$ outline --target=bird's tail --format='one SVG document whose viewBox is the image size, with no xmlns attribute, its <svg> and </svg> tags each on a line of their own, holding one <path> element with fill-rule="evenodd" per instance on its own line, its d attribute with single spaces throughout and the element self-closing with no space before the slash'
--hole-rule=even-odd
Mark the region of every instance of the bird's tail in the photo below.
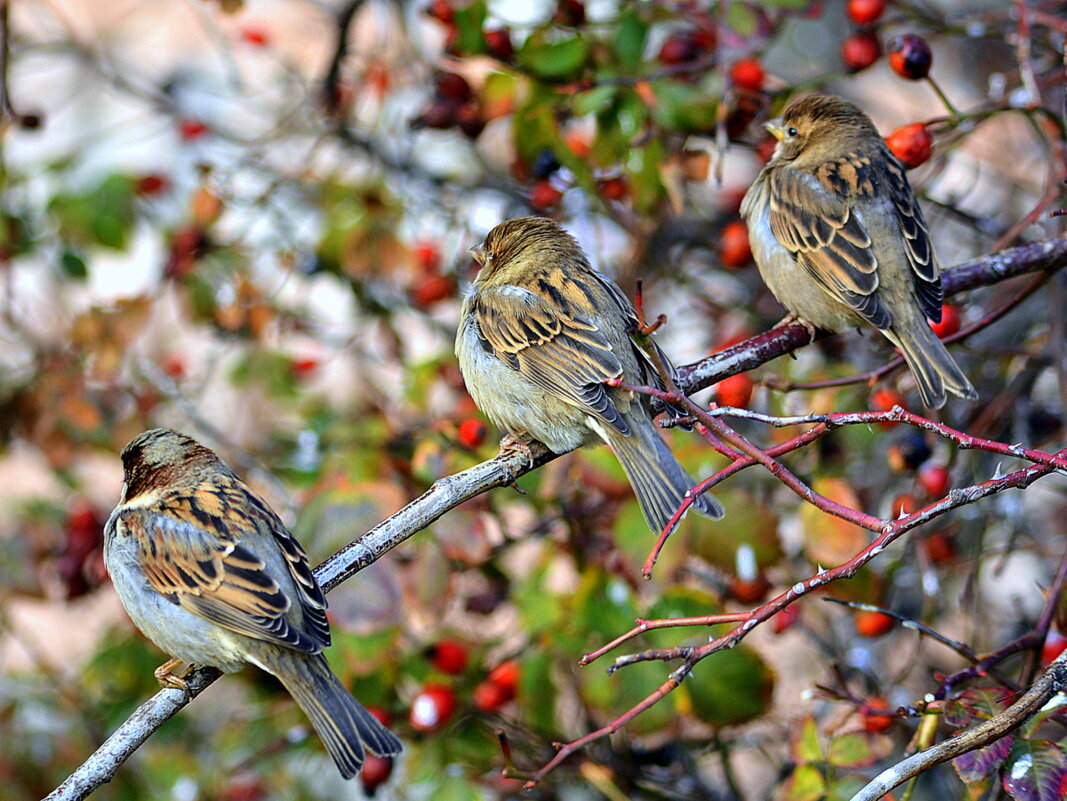
<svg viewBox="0 0 1067 801">
<path fill-rule="evenodd" d="M 278 678 L 308 717 L 343 777 L 349 779 L 357 774 L 365 759 L 365 749 L 379 756 L 396 756 L 403 748 L 398 738 L 359 703 L 332 672 L 323 654 L 308 654 L 282 648 L 272 649 L 267 664 L 261 665 Z"/>
<path fill-rule="evenodd" d="M 635 419 L 631 414 L 628 418 L 632 432 L 628 437 L 609 426 L 599 426 L 599 432 L 612 448 L 624 469 L 646 519 L 652 529 L 657 532 L 663 530 L 684 500 L 687 494 L 697 483 L 680 465 L 649 419 Z M 712 519 L 723 517 L 723 507 L 709 492 L 697 497 L 690 508 Z"/>
<path fill-rule="evenodd" d="M 946 400 L 946 390 L 963 399 L 978 400 L 978 394 L 923 316 L 917 312 L 913 315 L 908 315 L 908 319 L 897 321 L 892 330 L 882 332 L 899 347 L 908 366 L 917 383 L 924 404 L 933 409 L 941 408 Z"/>
</svg>

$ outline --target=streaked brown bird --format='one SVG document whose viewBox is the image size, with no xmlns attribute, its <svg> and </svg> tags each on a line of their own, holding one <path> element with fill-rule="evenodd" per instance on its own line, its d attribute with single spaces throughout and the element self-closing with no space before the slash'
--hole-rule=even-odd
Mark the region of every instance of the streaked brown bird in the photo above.
<svg viewBox="0 0 1067 801">
<path fill-rule="evenodd" d="M 835 96 L 810 96 L 793 103 L 782 116 L 766 123 L 767 129 L 779 140 L 773 155 L 747 193 L 740 208 L 747 221 L 752 252 L 764 282 L 791 314 L 819 328 L 836 332 L 852 327 L 873 326 L 899 347 L 927 406 L 940 409 L 946 401 L 946 391 L 971 401 L 978 398 L 976 391 L 926 321 L 941 320 L 943 293 L 939 267 L 929 237 L 927 224 L 902 167 L 865 113 L 851 102 Z"/>
<path fill-rule="evenodd" d="M 331 644 L 324 597 L 302 547 L 267 504 L 214 453 L 187 436 L 168 429 L 152 429 L 136 437 L 122 450 L 125 478 L 122 495 L 105 528 L 105 561 L 116 590 L 133 623 L 172 659 L 155 671 L 163 686 L 184 686 L 183 679 L 169 672 L 182 661 L 234 673 L 250 663 L 276 676 L 306 713 L 344 778 L 353 778 L 365 760 L 365 748 L 382 757 L 399 754 L 402 743 L 353 697 L 330 670 L 322 651 Z"/>
<path fill-rule="evenodd" d="M 610 445 L 623 466 L 649 525 L 656 531 L 663 530 L 695 483 L 679 464 L 655 428 L 646 397 L 604 383 L 612 378 L 636 385 L 663 386 L 649 358 L 633 339 L 639 324 L 633 308 L 618 286 L 595 270 L 575 239 L 554 221 L 539 216 L 507 220 L 490 231 L 482 245 L 471 252 L 482 266 L 464 303 L 455 347 L 465 382 L 476 404 L 497 426 L 514 435 L 534 438 L 559 454 L 601 440 Z M 690 507 L 712 518 L 722 517 L 722 506 L 706 492 Z"/>
</svg>

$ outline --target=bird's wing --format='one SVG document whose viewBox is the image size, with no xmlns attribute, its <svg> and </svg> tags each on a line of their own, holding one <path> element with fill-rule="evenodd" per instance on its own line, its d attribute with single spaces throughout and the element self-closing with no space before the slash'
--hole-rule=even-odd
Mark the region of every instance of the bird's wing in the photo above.
<svg viewBox="0 0 1067 801">
<path fill-rule="evenodd" d="M 891 324 L 890 314 L 876 294 L 879 284 L 877 259 L 870 236 L 852 210 L 852 203 L 834 185 L 858 186 L 858 174 L 847 158 L 833 163 L 840 171 L 823 170 L 821 176 L 795 169 L 776 169 L 770 175 L 770 204 L 769 219 L 772 231 L 778 240 L 827 292 L 852 308 L 876 327 L 884 329 Z"/>
<path fill-rule="evenodd" d="M 605 334 L 589 315 L 578 314 L 565 304 L 514 285 L 484 288 L 472 298 L 471 311 L 482 347 L 527 379 L 563 400 L 580 407 L 624 434 L 630 434 L 629 425 L 610 397 L 604 380 L 622 377 L 623 366 Z"/>
<path fill-rule="evenodd" d="M 770 224 L 775 236 L 828 292 L 852 308 L 877 328 L 886 329 L 892 325 L 891 315 L 878 296 L 878 258 L 868 231 L 853 210 L 856 203 L 866 201 L 876 204 L 888 200 L 899 225 L 905 255 L 923 311 L 929 319 L 939 320 L 943 293 L 938 268 L 929 238 L 927 226 L 899 162 L 886 150 L 876 156 L 885 166 L 884 170 L 875 169 L 870 157 L 854 154 L 826 162 L 814 173 L 791 169 L 776 169 L 770 176 Z"/>
<path fill-rule="evenodd" d="M 883 192 L 891 200 L 904 240 L 906 257 L 915 277 L 915 286 L 925 317 L 936 322 L 940 322 L 943 297 L 939 266 L 930 240 L 928 227 L 918 203 L 917 199 L 908 182 L 903 167 L 886 147 L 882 155 L 886 166 Z"/>
<path fill-rule="evenodd" d="M 158 507 L 125 509 L 116 517 L 116 525 L 121 526 L 138 546 L 140 565 L 150 586 L 170 601 L 222 627 L 253 638 L 270 641 L 312 654 L 330 644 L 325 609 L 325 600 L 311 573 L 304 551 L 276 516 L 258 498 L 250 505 L 233 506 L 225 502 L 226 492 L 205 492 L 202 487 L 192 494 L 167 496 Z M 266 547 L 277 547 L 294 580 L 303 613 L 302 625 L 290 616 L 292 602 L 270 573 L 265 562 L 248 543 L 258 537 Z M 277 521 L 267 532 L 256 526 Z M 265 511 L 267 519 L 256 520 Z"/>
</svg>

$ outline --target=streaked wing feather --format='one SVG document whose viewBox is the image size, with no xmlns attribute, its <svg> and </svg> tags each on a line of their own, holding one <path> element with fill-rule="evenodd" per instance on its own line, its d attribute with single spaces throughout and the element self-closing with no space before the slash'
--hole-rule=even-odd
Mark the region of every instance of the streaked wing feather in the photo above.
<svg viewBox="0 0 1067 801">
<path fill-rule="evenodd" d="M 925 316 L 935 322 L 940 320 L 943 295 L 939 266 L 930 241 L 928 227 L 917 200 L 909 185 L 903 167 L 886 147 L 883 155 L 887 164 L 885 190 L 892 201 L 904 239 L 906 256 L 916 278 L 916 290 Z"/>
<path fill-rule="evenodd" d="M 318 652 L 323 646 L 313 633 L 306 633 L 290 623 L 287 616 L 291 603 L 257 556 L 230 536 L 219 536 L 194 522 L 182 519 L 166 511 L 147 509 L 129 509 L 119 516 L 120 524 L 137 533 L 134 538 L 140 547 L 140 562 L 150 586 L 162 595 L 191 612 L 240 634 L 273 642 L 307 652 Z"/>
<path fill-rule="evenodd" d="M 776 238 L 829 294 L 845 303 L 877 327 L 884 327 L 890 316 L 875 293 L 878 288 L 877 261 L 869 235 L 852 211 L 849 202 L 838 194 L 845 174 L 855 181 L 856 169 L 847 169 L 842 160 L 829 164 L 818 176 L 791 169 L 778 169 L 771 173 L 770 225 Z"/>
<path fill-rule="evenodd" d="M 622 365 L 607 339 L 592 321 L 554 305 L 544 298 L 517 287 L 510 286 L 503 289 L 487 289 L 474 299 L 472 309 L 478 332 L 485 348 L 532 382 L 559 397 L 585 409 L 623 433 L 629 434 L 629 426 L 610 398 L 604 380 L 622 376 Z"/>
</svg>

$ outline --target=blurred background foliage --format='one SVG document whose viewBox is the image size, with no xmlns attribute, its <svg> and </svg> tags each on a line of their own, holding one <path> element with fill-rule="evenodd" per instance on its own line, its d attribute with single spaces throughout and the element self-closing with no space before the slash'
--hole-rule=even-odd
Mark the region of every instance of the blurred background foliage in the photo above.
<svg viewBox="0 0 1067 801">
<path fill-rule="evenodd" d="M 417 496 L 435 480 L 493 456 L 497 438 L 467 396 L 451 350 L 462 288 L 474 275 L 466 251 L 502 218 L 535 212 L 558 217 L 630 296 L 641 278 L 647 313 L 670 315 L 659 342 L 683 365 L 770 327 L 782 313 L 752 266 L 737 204 L 773 145 L 758 124 L 804 90 L 838 91 L 865 106 L 912 172 L 944 264 L 1063 231 L 1046 213 L 1063 205 L 1063 4 L 1034 2 L 491 0 L 229 0 L 1 1 L 4 46 L 0 234 L 0 782 L 11 801 L 46 795 L 155 688 L 151 670 L 164 659 L 127 622 L 102 570 L 101 529 L 122 483 L 116 452 L 145 427 L 171 424 L 212 445 L 269 497 L 318 562 Z M 630 628 L 635 620 L 740 611 L 863 548 L 869 534 L 804 504 L 766 473 L 748 469 L 716 489 L 728 512 L 722 523 L 690 518 L 666 546 L 649 583 L 639 573 L 653 541 L 615 459 L 603 447 L 560 458 L 518 482 L 466 503 L 331 594 L 333 669 L 400 732 L 407 748 L 395 766 L 372 761 L 361 782 L 343 784 L 287 695 L 258 670 L 225 679 L 160 730 L 96 797 L 245 800 L 309 798 L 484 799 L 519 797 L 521 781 L 503 777 L 498 728 L 506 732 L 518 769 L 536 769 L 554 754 L 552 746 L 607 724 L 661 686 L 671 668 L 653 662 L 610 673 L 577 660 Z M 968 660 L 875 612 L 859 612 L 810 597 L 700 666 L 678 691 L 563 765 L 525 798 L 839 799 L 904 752 L 918 722 L 877 713 L 913 703 Z M 890 608 L 986 653 L 1032 629 L 1062 553 L 1063 483 L 1051 480 L 940 517 L 826 595 Z M 953 349 L 982 396 L 981 405 L 950 404 L 942 419 L 973 434 L 1055 451 L 1062 445 L 1065 378 L 1064 281 L 1056 275 L 1012 313 Z M 789 458 L 790 467 L 831 499 L 888 518 L 1000 470 L 997 459 L 957 452 L 909 428 L 880 426 L 841 430 Z M 892 354 L 878 338 L 844 335 L 720 384 L 700 398 L 777 414 L 906 406 L 921 411 L 907 374 L 837 387 L 824 382 L 880 366 Z M 1040 797 L 1067 769 L 1062 748 L 1033 728 L 992 758 L 923 777 L 925 798 Z M 943 331 L 980 321 L 1027 281 L 952 298 Z M 680 460 L 701 476 L 725 465 L 697 436 L 668 433 Z M 707 641 L 703 628 L 648 631 L 631 650 Z M 1004 697 L 960 701 L 942 733 L 994 712 Z M 1032 791 L 1011 782 L 1021 754 L 1037 765 Z M 768 445 L 796 433 L 739 423 L 740 430 Z"/>
</svg>

